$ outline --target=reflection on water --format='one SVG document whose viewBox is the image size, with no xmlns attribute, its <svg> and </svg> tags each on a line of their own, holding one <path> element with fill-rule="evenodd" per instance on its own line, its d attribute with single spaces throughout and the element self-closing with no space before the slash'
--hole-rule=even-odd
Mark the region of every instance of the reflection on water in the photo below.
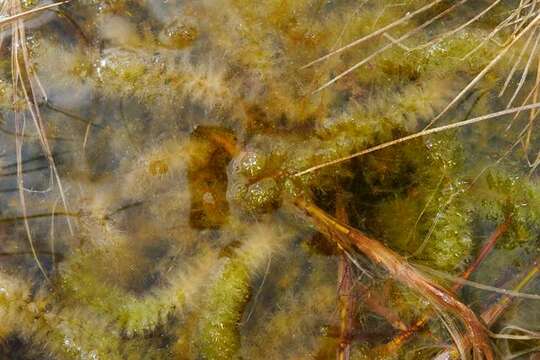
<svg viewBox="0 0 540 360">
<path fill-rule="evenodd" d="M 537 181 L 539 143 L 536 128 L 537 107 L 518 112 L 520 106 L 538 103 L 538 0 L 457 2 L 433 1 L 280 1 L 208 0 L 200 1 L 80 0 L 43 9 L 4 22 L 0 86 L 0 237 L 0 267 L 1 358 L 16 359 L 428 359 L 472 355 L 471 346 L 497 358 L 529 358 L 539 348 L 537 298 L 505 298 L 493 288 L 479 289 L 477 283 L 535 295 L 540 221 L 540 192 Z M 438 131 L 358 156 L 362 150 L 415 133 L 506 110 L 505 116 L 492 115 L 473 124 Z M 454 290 L 456 298 L 476 313 L 471 320 L 441 297 L 423 288 L 421 279 Z M 346 223 L 385 245 L 363 249 L 341 233 Z M 515 338 L 494 337 L 483 347 L 470 335 L 487 336 L 484 330 L 470 330 L 477 316 L 494 333 L 502 332 Z M 1 10 L 5 17 L 48 4 L 4 0 Z M 472 283 L 453 283 L 462 275 Z"/>
</svg>

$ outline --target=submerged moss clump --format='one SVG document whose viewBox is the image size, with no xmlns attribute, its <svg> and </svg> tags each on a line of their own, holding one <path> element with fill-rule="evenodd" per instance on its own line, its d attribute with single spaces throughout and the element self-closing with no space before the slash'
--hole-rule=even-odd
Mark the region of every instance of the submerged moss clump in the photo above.
<svg viewBox="0 0 540 360">
<path fill-rule="evenodd" d="M 61 282 L 57 296 L 59 301 L 68 305 L 88 307 L 100 317 L 104 317 L 120 332 L 130 336 L 154 333 L 159 327 L 163 327 L 178 312 L 182 312 L 193 300 L 194 293 L 200 287 L 203 280 L 210 278 L 212 265 L 217 259 L 217 254 L 210 249 L 202 250 L 195 261 L 185 262 L 183 267 L 173 273 L 165 281 L 168 283 L 142 296 L 138 296 L 108 279 L 112 275 L 95 270 L 95 261 L 96 255 L 109 260 L 111 255 L 122 251 L 122 247 L 108 249 L 107 253 L 99 252 L 75 255 L 71 260 L 62 270 Z"/>
<path fill-rule="evenodd" d="M 385 241 L 392 247 L 407 255 L 428 263 L 439 269 L 452 270 L 462 264 L 464 258 L 468 257 L 472 248 L 471 229 L 471 211 L 464 200 L 465 196 L 466 182 L 459 173 L 463 170 L 463 155 L 458 143 L 449 136 L 435 137 L 427 142 L 417 141 L 383 150 L 377 154 L 369 155 L 359 161 L 358 166 L 364 170 L 355 177 L 353 190 L 359 211 L 365 209 L 364 203 L 374 203 L 373 207 L 363 215 L 366 219 L 366 229 Z"/>
<path fill-rule="evenodd" d="M 493 222 L 497 224 L 508 223 L 510 227 L 498 245 L 510 249 L 536 239 L 538 230 L 540 226 L 539 220 L 540 210 L 540 189 L 537 184 L 522 176 L 510 174 L 503 170 L 495 171 L 490 169 L 477 185 L 475 200 L 473 206 L 477 214 L 487 221 Z"/>
<path fill-rule="evenodd" d="M 202 312 L 199 328 L 200 335 L 198 341 L 201 357 L 205 359 L 231 359 L 236 358 L 240 348 L 240 336 L 238 328 L 244 308 L 250 296 L 249 275 L 247 266 L 240 260 L 231 259 L 224 267 L 223 271 L 209 293 L 208 298 Z"/>
</svg>

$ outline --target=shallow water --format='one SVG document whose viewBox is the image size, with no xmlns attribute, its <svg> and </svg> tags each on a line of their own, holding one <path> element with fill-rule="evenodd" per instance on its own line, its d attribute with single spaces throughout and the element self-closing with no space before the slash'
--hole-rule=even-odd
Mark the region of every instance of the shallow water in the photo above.
<svg viewBox="0 0 540 360">
<path fill-rule="evenodd" d="M 539 48 L 536 0 L 458 3 L 417 1 L 251 1 L 237 0 L 169 1 L 80 0 L 53 7 L 4 24 L 1 70 L 0 176 L 0 313 L 1 359 L 434 359 L 452 347 L 457 338 L 471 339 L 459 314 L 440 304 L 406 278 L 371 253 L 340 237 L 333 222 L 322 224 L 316 214 L 328 214 L 379 241 L 422 276 L 450 290 L 491 240 L 497 241 L 454 296 L 480 316 L 494 310 L 501 298 L 500 289 L 517 290 L 498 316 L 485 321 L 492 332 L 522 337 L 518 339 L 490 338 L 495 359 L 532 359 L 539 346 L 539 283 L 536 279 L 540 222 L 540 191 L 536 169 L 539 147 L 535 108 L 440 131 L 345 160 L 349 155 L 415 133 L 538 102 L 536 87 Z M 4 17 L 47 4 L 4 0 Z M 373 32 L 378 35 L 316 63 L 309 63 Z M 398 341 L 422 317 L 427 324 Z M 488 66 L 490 71 L 468 86 Z M 310 214 L 311 203 L 321 210 Z"/>
</svg>

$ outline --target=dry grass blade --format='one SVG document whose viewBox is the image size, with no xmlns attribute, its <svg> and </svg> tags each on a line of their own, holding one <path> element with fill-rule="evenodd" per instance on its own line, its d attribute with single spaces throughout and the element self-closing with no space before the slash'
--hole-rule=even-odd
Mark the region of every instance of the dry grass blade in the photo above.
<svg viewBox="0 0 540 360">
<path fill-rule="evenodd" d="M 516 15 L 514 11 L 510 15 L 491 31 L 481 42 L 464 56 L 459 60 L 463 61 L 471 56 L 484 46 L 485 46 L 487 42 L 491 41 L 497 44 L 501 47 L 507 46 L 504 44 L 500 44 L 494 39 L 497 34 L 506 27 L 514 23 L 512 21 Z"/>
<path fill-rule="evenodd" d="M 43 151 L 48 161 L 52 180 L 54 176 L 66 213 L 69 211 L 63 188 L 46 134 L 46 127 L 41 115 L 38 103 L 38 93 L 46 98 L 43 88 L 32 67 L 26 41 L 26 35 L 23 17 L 44 9 L 43 7 L 23 12 L 20 0 L 12 0 L 5 3 L 1 11 L 9 16 L 0 21 L 0 26 L 8 24 L 11 26 L 11 66 L 13 90 L 13 110 L 15 125 L 15 133 L 17 165 L 17 181 L 24 223 L 30 247 L 39 270 L 48 278 L 44 269 L 37 256 L 28 220 L 28 215 L 25 194 L 26 190 L 24 186 L 22 154 L 23 141 L 26 124 L 26 117 L 29 113 L 37 133 Z M 74 234 L 70 219 L 66 219 L 71 233 Z M 20 99 L 24 100 L 24 106 L 20 105 Z M 52 4 L 57 6 L 62 3 Z"/>
<path fill-rule="evenodd" d="M 428 10 L 436 5 L 443 0 L 437 0 L 428 4 L 423 7 L 412 12 L 408 13 L 403 17 L 398 20 L 387 25 L 361 38 L 356 40 L 333 51 L 303 66 L 301 69 L 304 69 L 327 59 L 333 56 L 346 50 L 369 40 L 373 38 L 383 34 L 393 28 L 405 23 L 412 18 Z"/>
<path fill-rule="evenodd" d="M 415 50 L 425 48 L 430 46 L 464 29 L 468 26 L 479 20 L 483 16 L 493 9 L 493 8 L 499 4 L 501 0 L 497 0 L 492 3 L 486 8 L 480 12 L 468 21 L 457 27 L 442 34 L 427 42 L 412 49 Z"/>
<path fill-rule="evenodd" d="M 7 17 L 0 17 L 0 26 L 3 26 L 11 23 L 16 20 L 41 12 L 45 10 L 54 8 L 67 3 L 71 1 L 72 0 L 65 0 L 67 1 L 63 1 L 42 6 L 31 9 L 26 11 L 22 11 L 13 15 L 11 15 Z"/>
<path fill-rule="evenodd" d="M 427 273 L 428 271 L 438 277 L 460 284 L 460 286 L 467 286 L 486 291 L 513 297 L 526 299 L 533 300 L 540 300 L 540 295 L 527 293 L 517 292 L 510 290 L 484 284 L 473 281 L 468 280 L 458 277 L 439 271 L 429 268 L 425 268 Z"/>
<path fill-rule="evenodd" d="M 534 32 L 531 32 L 530 36 L 527 39 L 512 67 L 506 78 L 506 79 L 500 92 L 499 93 L 499 97 L 500 97 L 504 94 L 510 83 L 518 67 L 521 62 L 524 55 L 529 47 L 529 45 L 531 42 L 534 36 Z"/>
<path fill-rule="evenodd" d="M 48 281 L 47 275 L 38 257 L 35 247 L 27 215 L 26 199 L 24 193 L 23 171 L 22 158 L 23 137 L 18 134 L 24 134 L 26 122 L 25 115 L 20 113 L 18 108 L 14 109 L 15 131 L 17 135 L 15 139 L 17 166 L 17 185 L 19 192 L 19 198 L 21 205 L 24 220 L 24 224 L 30 248 L 35 261 L 40 271 Z M 17 107 L 19 87 L 20 83 L 23 92 L 27 92 L 22 78 L 19 60 L 19 54 L 18 52 L 21 33 L 19 28 L 13 24 L 12 29 L 12 72 L 13 94 L 13 104 Z"/>
<path fill-rule="evenodd" d="M 513 34 L 517 34 L 525 25 L 527 20 L 531 15 L 535 13 L 536 8 L 537 0 L 531 0 L 529 1 L 520 1 L 520 5 L 518 7 L 514 12 L 517 16 L 517 20 L 514 25 L 514 29 Z M 525 15 L 521 15 L 524 10 L 528 9 L 528 13 Z"/>
<path fill-rule="evenodd" d="M 540 102 L 532 104 L 504 110 L 455 123 L 425 130 L 394 140 L 377 145 L 369 148 L 334 160 L 319 164 L 294 174 L 297 177 L 319 170 L 323 168 L 341 163 L 352 159 L 358 157 L 399 144 L 415 139 L 437 133 L 470 125 L 484 121 L 516 113 L 540 108 Z"/>
<path fill-rule="evenodd" d="M 472 81 L 456 95 L 450 103 L 436 116 L 430 122 L 425 129 L 429 128 L 451 109 L 459 100 L 473 88 L 476 84 L 482 80 L 485 76 L 508 52 L 522 37 L 530 31 L 534 31 L 540 20 L 540 15 L 537 15 L 522 31 L 513 38 L 511 42 L 502 49 L 497 55 Z"/>
<path fill-rule="evenodd" d="M 538 102 L 538 91 L 540 88 L 540 56 L 538 59 L 539 61 L 537 71 L 537 78 L 534 85 L 531 89 L 526 97 L 521 104 L 521 107 L 528 103 L 532 96 L 534 102 Z M 532 121 L 538 114 L 537 110 L 532 110 L 529 115 L 529 124 L 525 127 L 528 127 L 528 132 L 532 131 Z M 516 112 L 510 121 L 507 127 L 507 130 L 511 128 L 513 124 L 520 114 L 522 112 Z"/>
<path fill-rule="evenodd" d="M 540 35 L 536 35 L 536 40 L 532 49 L 525 67 L 522 73 L 522 75 L 518 84 L 512 96 L 507 105 L 507 109 L 511 107 L 516 98 L 523 86 L 527 77 L 528 72 L 531 64 L 535 56 L 537 56 L 537 50 L 540 38 Z"/>
<path fill-rule="evenodd" d="M 535 120 L 539 113 L 533 110 L 529 115 L 529 120 L 527 134 L 525 143 L 524 148 L 525 152 L 528 152 L 529 147 L 531 140 L 533 124 Z M 537 61 L 537 68 L 535 84 L 531 90 L 531 93 L 533 93 L 533 102 L 538 101 L 539 93 L 538 89 L 540 85 L 540 56 Z"/>
<path fill-rule="evenodd" d="M 380 54 L 414 35 L 423 29 L 424 29 L 446 15 L 452 11 L 457 7 L 467 2 L 469 0 L 461 0 L 444 11 L 431 18 L 423 23 L 417 27 L 407 32 L 403 35 L 387 44 L 367 57 L 362 60 L 325 83 L 315 90 L 314 89 L 313 94 L 321 91 L 331 85 L 360 67 L 364 65 Z"/>
</svg>

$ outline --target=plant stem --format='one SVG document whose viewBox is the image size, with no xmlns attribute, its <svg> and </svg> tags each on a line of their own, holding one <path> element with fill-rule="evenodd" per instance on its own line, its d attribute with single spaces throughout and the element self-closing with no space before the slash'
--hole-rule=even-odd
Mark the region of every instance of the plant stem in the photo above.
<svg viewBox="0 0 540 360">
<path fill-rule="evenodd" d="M 463 273 L 461 276 L 462 279 L 468 279 L 472 273 L 474 273 L 486 257 L 491 251 L 500 237 L 507 231 L 511 221 L 509 216 L 504 223 L 500 224 L 490 236 L 488 240 L 484 245 L 475 259 Z M 384 346 L 385 351 L 394 352 L 398 350 L 405 342 L 409 340 L 412 336 L 425 327 L 428 322 L 432 317 L 433 313 L 428 312 L 407 329 L 395 337 Z M 453 292 L 457 292 L 463 287 L 463 283 L 455 283 L 452 289 Z"/>
<path fill-rule="evenodd" d="M 511 218 L 507 217 L 505 221 L 496 228 L 482 248 L 474 261 L 469 266 L 461 276 L 464 279 L 468 279 L 472 273 L 476 271 L 479 266 L 483 261 L 486 257 L 492 250 L 499 238 L 506 233 L 511 222 Z M 453 288 L 456 293 L 463 285 L 459 283 L 456 283 Z"/>
<path fill-rule="evenodd" d="M 500 299 L 481 314 L 481 318 L 485 323 L 488 329 L 494 324 L 511 304 L 514 296 L 508 295 L 503 295 Z M 528 283 L 537 277 L 540 272 L 540 259 L 536 259 L 532 267 L 512 290 L 512 291 L 517 292 L 521 291 Z M 437 356 L 434 360 L 451 359 L 455 359 L 458 355 L 458 350 L 453 346 Z"/>
<path fill-rule="evenodd" d="M 354 329 L 353 319 L 356 306 L 354 286 L 352 272 L 352 265 L 342 249 L 339 256 L 338 271 L 338 301 L 340 321 L 339 336 L 339 342 L 336 356 L 337 360 L 350 360 L 351 341 Z M 338 194 L 336 198 L 336 217 L 344 223 L 348 223 L 348 214 L 347 216 L 345 201 L 342 194 Z"/>
<path fill-rule="evenodd" d="M 362 299 L 366 304 L 372 312 L 382 317 L 388 321 L 394 328 L 398 330 L 403 331 L 407 330 L 407 326 L 399 317 L 396 312 L 386 306 L 384 301 L 368 287 L 360 283 L 355 286 L 360 287 L 362 294 Z"/>
<path fill-rule="evenodd" d="M 370 238 L 361 232 L 337 220 L 313 204 L 297 197 L 294 205 L 306 212 L 312 219 L 318 230 L 326 234 L 336 241 L 345 249 L 356 249 L 365 255 L 378 265 L 386 269 L 392 278 L 413 289 L 443 310 L 452 313 L 461 320 L 466 329 L 466 336 L 470 339 L 473 346 L 472 350 L 477 358 L 484 358 L 488 360 L 493 360 L 494 357 L 485 328 L 473 312 L 466 306 L 455 298 L 451 293 L 417 270 L 402 257 L 376 240 Z M 464 339 L 457 339 L 462 343 Z"/>
<path fill-rule="evenodd" d="M 510 295 L 504 295 L 496 303 L 491 306 L 481 314 L 481 317 L 488 327 L 492 326 L 495 322 L 500 316 L 510 305 L 514 297 Z M 522 290 L 526 285 L 536 277 L 540 271 L 540 259 L 536 259 L 532 268 L 528 272 L 513 289 L 514 292 L 518 292 Z"/>
</svg>

